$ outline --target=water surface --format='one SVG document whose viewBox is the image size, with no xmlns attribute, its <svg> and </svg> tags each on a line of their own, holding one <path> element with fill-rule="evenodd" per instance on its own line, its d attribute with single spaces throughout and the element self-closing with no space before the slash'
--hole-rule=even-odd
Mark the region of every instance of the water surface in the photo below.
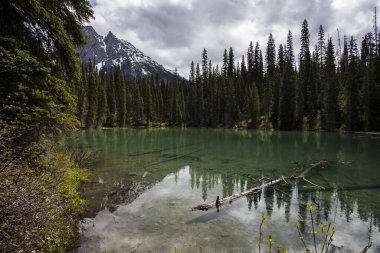
<svg viewBox="0 0 380 253">
<path fill-rule="evenodd" d="M 173 252 L 176 247 L 182 252 L 198 252 L 201 247 L 204 252 L 249 252 L 257 249 L 262 212 L 268 216 L 263 226 L 263 234 L 272 236 L 277 245 L 285 246 L 292 252 L 304 252 L 295 224 L 300 220 L 304 220 L 301 229 L 307 242 L 312 242 L 310 220 L 307 205 L 315 201 L 319 206 L 314 214 L 318 223 L 330 221 L 337 229 L 332 252 L 357 252 L 372 241 L 371 252 L 380 252 L 379 220 L 380 216 L 380 168 L 380 137 L 375 135 L 348 135 L 332 133 L 272 132 L 274 133 L 243 130 L 197 129 L 105 129 L 101 130 L 82 131 L 68 142 L 71 147 L 87 147 L 99 152 L 99 160 L 93 167 L 91 181 L 83 187 L 87 205 L 86 216 L 81 223 L 80 237 L 81 245 L 77 252 Z M 213 209 L 207 212 L 191 211 L 191 207 L 204 202 L 214 202 L 217 196 L 227 196 L 261 184 L 260 179 L 296 175 L 303 169 L 320 160 L 329 161 L 307 178 L 313 182 L 327 189 L 320 191 L 309 184 L 301 182 L 287 185 L 274 190 L 268 189 L 259 194 L 242 198 L 221 208 L 220 213 Z"/>
</svg>

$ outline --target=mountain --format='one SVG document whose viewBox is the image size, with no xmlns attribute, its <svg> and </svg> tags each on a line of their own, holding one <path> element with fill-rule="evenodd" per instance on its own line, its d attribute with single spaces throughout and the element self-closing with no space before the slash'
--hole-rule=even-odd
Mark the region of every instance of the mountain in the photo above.
<svg viewBox="0 0 380 253">
<path fill-rule="evenodd" d="M 138 49 L 129 42 L 125 40 L 117 38 L 111 31 L 104 37 L 98 34 L 92 26 L 84 26 L 84 33 L 87 38 L 87 44 L 77 49 L 82 63 L 85 63 L 93 59 L 99 70 L 103 68 L 108 69 L 120 65 L 127 78 L 151 75 L 157 75 L 161 78 L 166 79 L 170 79 L 174 76 L 174 72 L 166 69 L 160 64 L 153 60 Z"/>
</svg>

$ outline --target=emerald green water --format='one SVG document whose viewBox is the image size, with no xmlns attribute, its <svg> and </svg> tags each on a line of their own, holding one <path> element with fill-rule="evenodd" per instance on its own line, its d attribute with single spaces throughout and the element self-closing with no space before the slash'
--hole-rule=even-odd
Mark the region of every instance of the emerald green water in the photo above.
<svg viewBox="0 0 380 253">
<path fill-rule="evenodd" d="M 81 223 L 79 252 L 174 252 L 175 247 L 182 252 L 199 252 L 200 246 L 204 252 L 246 252 L 257 251 L 261 214 L 266 213 L 268 217 L 263 226 L 264 236 L 271 235 L 276 243 L 286 247 L 291 252 L 304 252 L 295 224 L 300 219 L 308 220 L 302 228 L 306 241 L 312 242 L 310 222 L 306 205 L 312 203 L 313 197 L 320 207 L 315 211 L 317 223 L 331 221 L 337 230 L 332 246 L 332 252 L 357 252 L 372 241 L 371 252 L 380 252 L 379 220 L 380 216 L 380 135 L 292 132 L 263 132 L 243 130 L 199 129 L 105 129 L 77 132 L 68 142 L 68 146 L 78 148 L 90 148 L 98 152 L 99 160 L 91 169 L 92 175 L 90 182 L 85 185 L 83 192 L 87 202 L 85 217 Z M 320 160 L 329 161 L 306 178 L 327 189 L 320 191 L 306 182 L 292 183 L 274 190 L 268 189 L 257 195 L 241 198 L 222 207 L 219 213 L 214 210 L 206 211 L 191 211 L 191 207 L 206 202 L 214 202 L 217 196 L 228 196 L 261 184 L 260 179 L 296 175 L 303 169 Z M 318 231 L 318 238 L 323 235 Z"/>
</svg>

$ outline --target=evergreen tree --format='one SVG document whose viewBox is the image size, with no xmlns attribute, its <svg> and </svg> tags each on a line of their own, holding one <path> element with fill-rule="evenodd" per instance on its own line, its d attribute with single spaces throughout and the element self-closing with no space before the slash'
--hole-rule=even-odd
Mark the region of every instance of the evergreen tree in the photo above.
<svg viewBox="0 0 380 253">
<path fill-rule="evenodd" d="M 346 107 L 345 105 L 346 110 L 345 115 L 346 113 L 346 124 L 349 130 L 353 131 L 357 131 L 361 128 L 360 124 L 360 104 L 359 97 L 361 77 L 360 74 L 358 52 L 356 41 L 353 37 L 351 37 L 348 48 L 349 53 L 348 58 L 349 56 L 349 61 L 345 76 L 347 79 L 345 83 L 346 85 Z"/>
<path fill-rule="evenodd" d="M 266 72 L 267 76 L 268 76 L 271 78 L 273 78 L 275 74 L 276 68 L 276 52 L 274 39 L 272 34 L 270 34 L 268 39 L 266 55 L 266 67 L 267 65 Z"/>
<path fill-rule="evenodd" d="M 208 67 L 208 63 L 207 50 L 204 48 L 202 55 L 202 76 L 204 81 L 206 81 L 208 77 L 208 71 L 209 71 Z"/>
<path fill-rule="evenodd" d="M 253 68 L 253 79 L 256 84 L 258 88 L 259 96 L 262 97 L 263 97 L 263 77 L 264 69 L 263 64 L 262 53 L 258 42 L 256 42 L 255 49 L 254 49 Z"/>
<path fill-rule="evenodd" d="M 116 116 L 117 112 L 116 105 L 116 89 L 115 76 L 114 71 L 110 71 L 105 78 L 106 79 L 106 83 L 107 103 L 107 108 L 108 110 L 106 120 L 106 125 L 112 127 L 116 125 Z"/>
<path fill-rule="evenodd" d="M 75 118 L 76 101 L 73 92 L 73 86 L 81 82 L 80 76 L 81 72 L 76 53 L 75 47 L 86 42 L 82 34 L 82 23 L 89 21 L 93 14 L 89 1 L 75 1 L 75 5 L 70 1 L 61 1 L 57 2 L 49 0 L 44 1 L 36 0 L 32 2 L 4 0 L 1 4 L 0 11 L 0 70 L 0 127 L 11 126 L 19 136 L 22 132 L 21 142 L 27 142 L 38 141 L 42 136 L 73 127 L 78 123 Z"/>
<path fill-rule="evenodd" d="M 294 130 L 295 114 L 294 116 L 296 107 L 295 102 L 296 98 L 295 97 L 295 86 L 296 82 L 295 77 L 294 63 L 293 42 L 293 37 L 291 31 L 289 30 L 287 39 L 287 43 L 285 51 L 285 65 L 281 90 L 280 111 L 280 130 Z"/>
<path fill-rule="evenodd" d="M 253 44 L 254 43 L 250 42 L 249 47 L 247 53 L 247 64 L 248 78 L 247 82 L 250 83 L 254 81 L 253 76 L 254 78 L 254 72 L 253 74 L 254 68 L 254 53 Z"/>
<path fill-rule="evenodd" d="M 243 77 L 244 81 L 247 81 L 247 69 L 244 54 L 242 57 L 240 69 L 241 69 L 241 76 Z"/>
<path fill-rule="evenodd" d="M 87 74 L 88 86 L 87 90 L 89 91 L 87 92 L 88 98 L 87 96 L 88 104 L 88 109 L 86 119 L 86 124 L 85 124 L 87 128 L 95 127 L 97 122 L 96 123 L 98 106 L 99 84 L 99 80 L 97 77 L 97 72 L 93 63 L 94 62 L 89 61 L 87 69 L 88 73 Z"/>
<path fill-rule="evenodd" d="M 325 42 L 325 37 L 324 29 L 322 25 L 320 25 L 318 35 L 318 39 L 317 50 L 319 57 L 319 64 L 321 69 L 322 69 L 324 65 L 325 53 L 326 49 Z"/>
<path fill-rule="evenodd" d="M 299 127 L 301 123 L 306 121 L 309 126 L 311 121 L 314 126 L 315 116 L 316 116 L 314 100 L 311 96 L 312 85 L 311 66 L 311 54 L 309 49 L 310 45 L 310 37 L 307 20 L 305 19 L 302 24 L 301 35 L 301 45 L 299 59 L 299 77 L 298 100 L 298 110 L 297 114 L 298 122 Z"/>
<path fill-rule="evenodd" d="M 149 79 L 148 78 L 144 78 L 143 80 L 142 95 L 144 99 L 144 114 L 145 114 L 148 126 L 149 126 L 154 117 L 154 107 L 152 89 L 152 85 Z"/>
<path fill-rule="evenodd" d="M 228 58 L 227 49 L 225 49 L 223 55 L 223 61 L 222 70 L 222 74 L 225 79 L 227 79 L 228 75 L 228 69 L 229 63 Z"/>
<path fill-rule="evenodd" d="M 281 44 L 279 45 L 277 63 L 275 77 L 273 89 L 273 111 L 271 121 L 275 129 L 279 129 L 280 104 L 281 84 L 282 84 L 283 76 L 285 65 L 285 59 L 283 45 Z"/>
<path fill-rule="evenodd" d="M 249 86 L 250 102 L 250 109 L 251 127 L 255 129 L 257 128 L 260 112 L 260 100 L 257 87 L 255 83 L 254 82 L 250 88 Z"/>
<path fill-rule="evenodd" d="M 100 127 L 104 125 L 106 119 L 107 109 L 107 99 L 105 87 L 106 87 L 106 80 L 104 77 L 104 72 L 101 72 L 102 76 L 100 78 L 100 85 L 98 89 L 98 103 L 97 120 L 96 127 Z"/>
<path fill-rule="evenodd" d="M 232 47 L 230 47 L 228 57 L 228 61 L 227 74 L 228 78 L 234 78 L 235 67 L 234 62 L 234 55 Z"/>
<path fill-rule="evenodd" d="M 87 80 L 86 65 L 82 63 L 81 68 L 81 82 L 79 82 L 76 92 L 77 95 L 78 93 L 77 108 L 77 116 L 80 122 L 81 127 L 85 126 L 85 119 L 87 107 Z"/>
<path fill-rule="evenodd" d="M 119 127 L 124 127 L 126 122 L 126 86 L 123 73 L 121 70 L 120 66 L 116 67 L 115 79 L 117 85 L 116 88 L 117 95 L 118 93 L 117 100 L 117 113 L 118 123 Z"/>
<path fill-rule="evenodd" d="M 372 33 L 368 33 L 363 39 L 362 44 L 362 48 L 361 59 L 364 66 L 363 95 L 364 122 L 364 129 L 368 131 L 377 131 L 380 127 L 380 108 L 379 87 L 380 85 L 376 85 L 376 45 L 374 37 Z"/>
<path fill-rule="evenodd" d="M 275 80 L 276 62 L 276 58 L 275 45 L 274 40 L 272 34 L 270 34 L 268 39 L 266 55 L 266 70 L 265 83 L 263 97 L 263 112 L 265 119 L 266 125 L 268 124 L 271 119 L 271 114 L 273 111 L 273 88 Z"/>
<path fill-rule="evenodd" d="M 326 53 L 325 62 L 325 66 L 323 69 L 323 82 L 325 83 L 325 87 L 323 91 L 322 106 L 322 112 L 323 128 L 328 131 L 332 131 L 337 128 L 338 120 L 338 106 L 337 102 L 338 92 L 338 85 L 336 73 L 335 57 L 334 46 L 331 38 L 329 38 Z"/>
<path fill-rule="evenodd" d="M 191 84 L 194 84 L 195 80 L 195 72 L 194 63 L 192 60 L 190 67 L 190 73 L 189 80 Z"/>
</svg>

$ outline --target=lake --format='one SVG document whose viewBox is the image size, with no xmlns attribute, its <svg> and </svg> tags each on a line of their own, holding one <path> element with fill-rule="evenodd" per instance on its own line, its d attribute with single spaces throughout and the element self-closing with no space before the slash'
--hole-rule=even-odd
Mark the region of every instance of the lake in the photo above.
<svg viewBox="0 0 380 253">
<path fill-rule="evenodd" d="M 245 130 L 155 128 L 151 129 L 109 129 L 78 131 L 66 142 L 69 147 L 91 149 L 98 153 L 98 160 L 91 168 L 91 179 L 83 186 L 83 194 L 87 202 L 85 216 L 81 222 L 79 231 L 80 245 L 77 252 L 173 252 L 177 249 L 182 252 L 258 252 L 259 230 L 263 212 L 268 216 L 262 226 L 262 253 L 267 249 L 267 239 L 270 234 L 276 244 L 288 248 L 290 252 L 305 252 L 296 225 L 300 220 L 300 230 L 307 244 L 312 248 L 311 222 L 308 206 L 313 203 L 318 206 L 313 212 L 314 220 L 317 224 L 331 222 L 336 229 L 330 252 L 358 252 L 371 241 L 372 245 L 370 252 L 380 252 L 380 135 L 298 132 L 265 132 Z M 262 184 L 266 177 L 273 179 L 283 176 L 297 175 L 304 169 L 321 160 L 327 161 L 306 178 L 325 189 L 318 188 L 306 182 L 289 182 L 284 186 L 268 189 L 248 197 L 243 197 L 221 207 L 219 212 L 215 209 L 207 211 L 191 211 L 192 207 L 202 203 L 215 202 L 217 196 L 228 196 Z M 322 244 L 323 235 L 317 227 L 317 244 Z"/>
</svg>

